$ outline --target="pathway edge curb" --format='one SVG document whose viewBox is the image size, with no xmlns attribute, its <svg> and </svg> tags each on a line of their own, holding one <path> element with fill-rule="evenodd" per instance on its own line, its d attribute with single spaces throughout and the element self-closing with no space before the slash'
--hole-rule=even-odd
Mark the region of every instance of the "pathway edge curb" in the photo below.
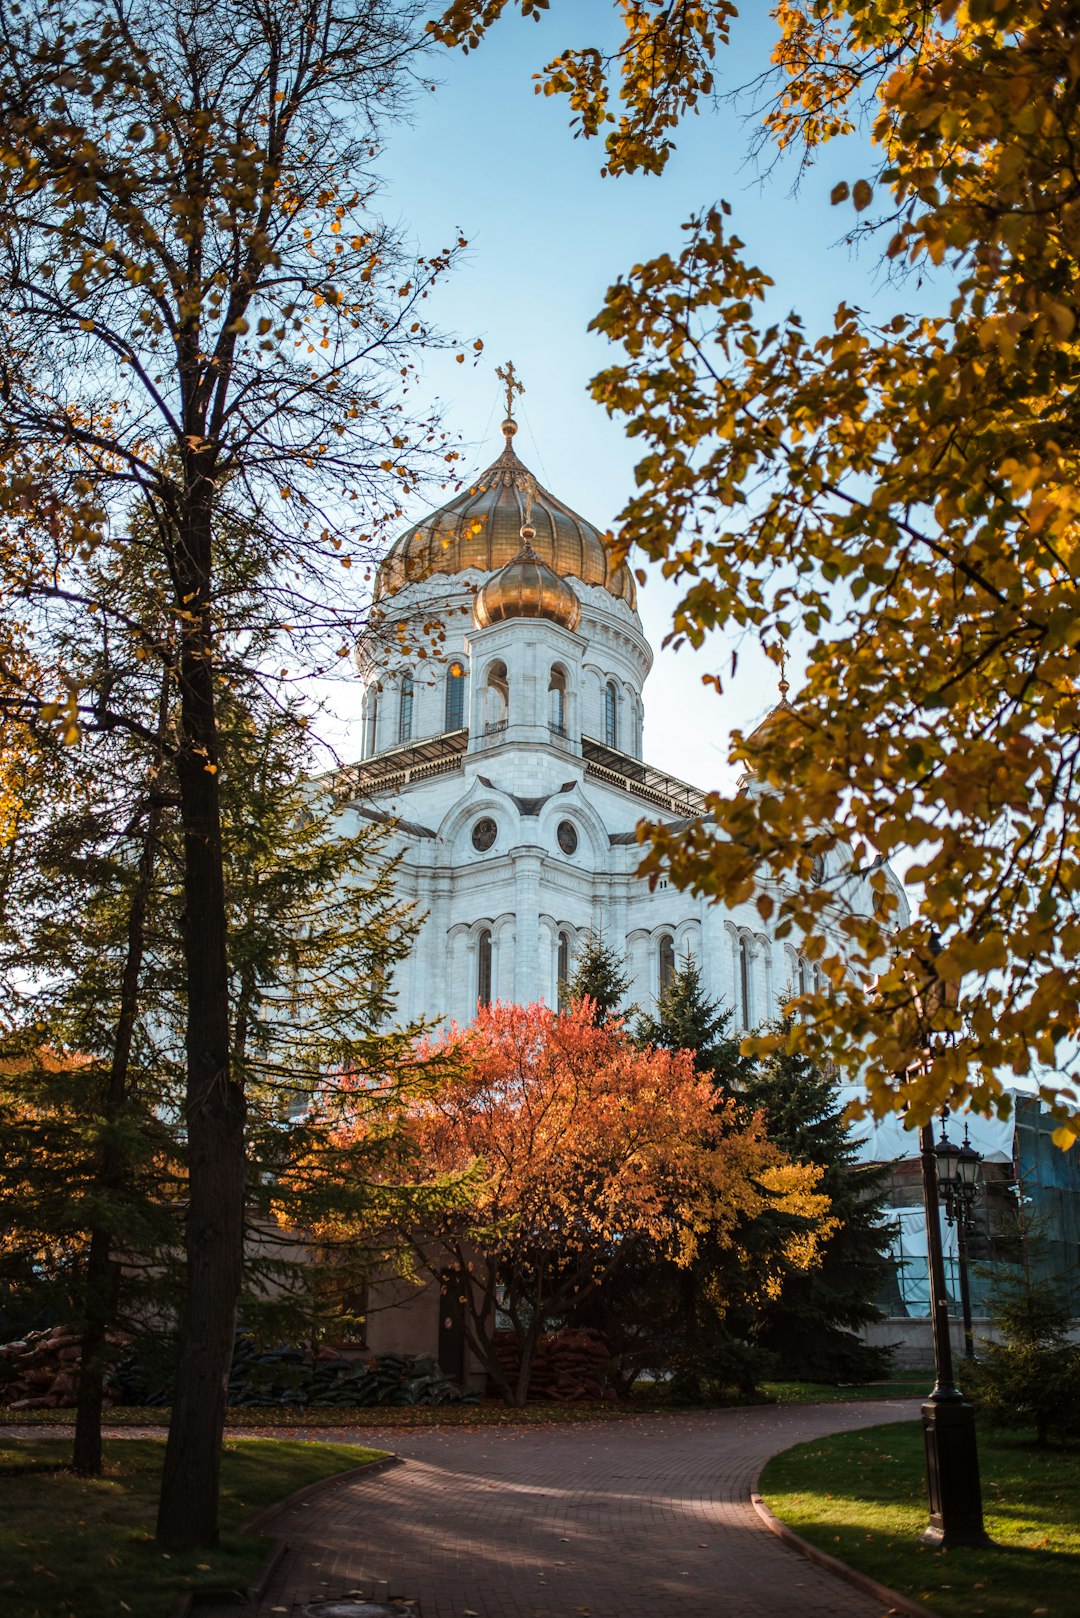
<svg viewBox="0 0 1080 1618">
<path fill-rule="evenodd" d="M 289 1540 L 279 1539 L 274 1543 L 245 1592 L 205 1587 L 195 1587 L 178 1594 L 168 1618 L 194 1618 L 200 1605 L 235 1604 L 239 1606 L 251 1606 L 261 1601 L 275 1571 L 290 1549 Z M 260 1534 L 279 1512 L 303 1503 L 332 1488 L 404 1463 L 399 1455 L 387 1454 L 379 1458 L 333 1474 L 302 1487 L 262 1511 L 241 1526 L 239 1532 Z"/>
<path fill-rule="evenodd" d="M 260 1512 L 241 1527 L 241 1531 L 247 1533 L 262 1533 L 265 1528 L 280 1512 L 304 1503 L 326 1491 L 366 1476 L 404 1464 L 400 1456 L 390 1453 L 378 1458 L 327 1476 L 302 1487 Z"/>
<path fill-rule="evenodd" d="M 819 1548 L 796 1533 L 768 1508 L 757 1489 L 759 1479 L 755 1479 L 750 1495 L 751 1504 L 764 1525 L 784 1543 L 807 1559 L 884 1603 L 890 1608 L 911 1618 L 940 1618 L 933 1610 L 889 1588 Z"/>
</svg>

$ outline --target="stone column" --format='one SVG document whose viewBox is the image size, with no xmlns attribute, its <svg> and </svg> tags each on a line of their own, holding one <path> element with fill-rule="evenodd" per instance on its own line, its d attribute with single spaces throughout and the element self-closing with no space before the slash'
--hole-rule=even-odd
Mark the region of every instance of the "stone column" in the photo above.
<svg viewBox="0 0 1080 1618">
<path fill-rule="evenodd" d="M 541 967 L 539 918 L 540 908 L 541 850 L 527 847 L 516 851 L 514 860 L 516 921 L 515 931 L 514 998 L 517 1004 L 528 1004 L 541 998 L 547 979 L 547 971 Z"/>
</svg>

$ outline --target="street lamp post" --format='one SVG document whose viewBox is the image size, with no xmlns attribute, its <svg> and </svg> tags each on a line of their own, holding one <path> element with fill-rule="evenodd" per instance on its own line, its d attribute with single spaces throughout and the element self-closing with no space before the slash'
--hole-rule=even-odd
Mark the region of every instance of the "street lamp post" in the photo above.
<svg viewBox="0 0 1080 1618">
<path fill-rule="evenodd" d="M 931 1313 L 935 1362 L 935 1388 L 921 1408 L 927 1464 L 930 1521 L 923 1540 L 943 1548 L 990 1543 L 983 1525 L 981 1491 L 973 1408 L 954 1383 L 939 1204 L 938 1154 L 929 1122 L 920 1129 L 920 1152 L 927 1239 Z"/>
<path fill-rule="evenodd" d="M 967 1241 L 972 1222 L 973 1209 L 979 1194 L 978 1179 L 982 1156 L 971 1146 L 966 1124 L 962 1146 L 956 1147 L 945 1133 L 946 1110 L 942 1116 L 942 1135 L 935 1151 L 939 1184 L 943 1193 L 946 1218 L 949 1224 L 956 1226 L 957 1234 L 959 1276 L 965 1349 L 965 1357 L 970 1360 L 975 1359 L 969 1277 Z"/>
</svg>

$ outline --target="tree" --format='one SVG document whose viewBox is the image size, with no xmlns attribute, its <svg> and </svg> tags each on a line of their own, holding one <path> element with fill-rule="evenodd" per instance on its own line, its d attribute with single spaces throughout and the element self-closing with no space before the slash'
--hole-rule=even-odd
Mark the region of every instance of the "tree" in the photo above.
<svg viewBox="0 0 1080 1618">
<path fill-rule="evenodd" d="M 573 975 L 567 987 L 569 998 L 574 1001 L 589 1000 L 595 1022 L 604 1023 L 623 1014 L 621 1008 L 630 983 L 625 960 L 614 948 L 605 942 L 602 933 L 589 932 L 577 957 Z"/>
<path fill-rule="evenodd" d="M 157 747 L 123 730 L 90 733 L 80 748 L 67 747 L 46 728 L 40 738 L 42 761 L 8 860 L 9 878 L 0 932 L 4 1068 L 0 1091 L 8 1123 L 0 1161 L 10 1233 L 0 1271 L 11 1286 L 47 1296 L 62 1319 L 82 1326 L 74 1464 L 84 1474 L 100 1472 L 102 1391 L 110 1330 L 146 1335 L 143 1316 L 163 1335 L 180 1299 L 177 1270 L 186 1182 L 180 1133 L 183 997 L 180 931 L 182 849 L 170 742 L 176 720 L 167 670 L 157 693 Z M 371 1205 L 376 1171 L 394 1151 L 403 1074 L 416 1070 L 411 1048 L 422 1029 L 393 1029 L 392 969 L 407 951 L 413 930 L 407 908 L 393 898 L 393 863 L 384 856 L 385 830 L 368 823 L 346 834 L 333 793 L 311 780 L 313 748 L 305 718 L 288 694 L 239 668 L 219 683 L 232 1060 L 248 1101 L 243 1305 L 245 1318 L 273 1316 L 274 1327 L 308 1335 L 329 1304 L 313 1296 L 326 1267 L 314 1265 L 297 1234 L 329 1207 Z M 128 714 L 154 702 L 157 665 L 141 657 L 148 625 L 168 634 L 165 581 L 133 542 L 101 568 L 111 613 L 89 644 L 82 620 L 52 624 L 54 653 L 85 690 L 123 690 Z M 227 647 L 241 634 L 252 659 L 277 630 L 259 587 L 262 572 L 241 525 L 220 536 L 218 638 Z M 364 1149 L 343 1166 L 333 1145 L 335 1073 L 366 1074 L 368 1128 Z"/>
<path fill-rule="evenodd" d="M 413 421 L 403 399 L 414 349 L 429 337 L 422 301 L 453 253 L 414 261 L 374 212 L 371 171 L 381 129 L 405 107 L 419 38 L 415 6 L 367 0 L 340 9 L 325 0 L 253 8 L 237 0 L 121 0 L 51 0 L 29 12 L 13 3 L 0 9 L 0 284 L 3 288 L 0 366 L 6 432 L 28 455 L 60 464 L 49 490 L 76 544 L 58 547 L 27 592 L 35 601 L 92 600 L 79 570 L 88 550 L 123 540 L 134 501 L 151 515 L 146 538 L 169 580 L 178 716 L 173 754 L 183 832 L 188 1192 L 182 1343 L 157 1532 L 168 1549 L 214 1542 L 224 1394 L 242 1271 L 245 1099 L 232 1064 L 221 799 L 222 739 L 219 730 L 218 541 L 230 509 L 245 515 L 289 654 L 318 663 L 348 653 L 358 609 L 335 582 L 400 509 L 400 495 L 445 449 L 432 424 Z M 71 692 L 73 723 L 145 733 L 115 694 Z M 56 703 L 30 690 L 13 707 L 48 717 Z M 162 656 L 149 636 L 145 656 Z"/>
<path fill-rule="evenodd" d="M 340 1297 L 368 1279 L 387 1246 L 377 1233 L 392 1219 L 404 1224 L 414 1193 L 405 1114 L 410 1100 L 434 1081 L 415 1047 L 428 1028 L 396 1024 L 393 972 L 413 947 L 418 925 L 411 906 L 395 896 L 396 862 L 386 853 L 387 828 L 361 819 L 353 830 L 342 828 L 342 803 L 308 771 L 312 751 L 300 716 L 285 704 L 275 716 L 237 702 L 235 693 L 223 707 L 224 723 L 243 732 L 230 748 L 232 774 L 223 780 L 223 824 L 229 873 L 233 1059 L 249 1099 L 245 1285 L 241 1308 L 246 1325 L 266 1321 L 275 1334 L 313 1340 L 340 1326 Z M 438 1203 L 431 1189 L 424 1194 L 429 1215 Z M 355 1240 L 360 1223 L 370 1235 L 366 1244 Z"/>
<path fill-rule="evenodd" d="M 524 1404 L 538 1338 L 596 1293 L 617 1294 L 623 1275 L 645 1262 L 682 1270 L 691 1262 L 706 1227 L 717 1242 L 732 1242 L 740 1217 L 772 1200 L 795 1211 L 820 1215 L 828 1204 L 816 1191 L 817 1171 L 792 1166 L 769 1144 L 755 1119 L 737 1127 L 732 1104 L 716 1100 L 686 1054 L 636 1048 L 618 1023 L 594 1023 L 588 1001 L 574 1003 L 561 1015 L 542 1005 L 485 1007 L 468 1031 L 451 1031 L 434 1047 L 453 1067 L 445 1083 L 413 1109 L 413 1130 L 421 1165 L 436 1182 L 461 1176 L 459 1207 L 405 1231 L 418 1265 L 437 1278 L 449 1269 L 461 1276 L 467 1336 L 509 1404 Z M 495 1350 L 494 1334 L 500 1316 L 510 1321 L 521 1353 L 517 1382 L 511 1385 Z"/>
<path fill-rule="evenodd" d="M 1063 1 L 787 0 L 776 8 L 772 62 L 762 61 L 763 151 L 793 149 L 808 167 L 821 144 L 863 122 L 869 133 L 868 172 L 833 189 L 832 203 L 851 208 L 851 238 L 881 230 L 898 312 L 875 324 L 849 295 L 820 334 L 766 307 L 770 277 L 746 260 L 724 204 L 706 206 L 688 222 L 682 247 L 636 267 L 610 290 L 595 323 L 623 352 L 593 383 L 593 395 L 642 446 L 636 493 L 623 512 L 616 556 L 636 548 L 686 585 L 672 634 L 699 645 L 713 626 L 735 625 L 759 635 L 776 655 L 796 635 L 806 649 L 806 682 L 782 722 L 734 745 L 768 790 L 710 797 L 708 817 L 683 831 L 654 827 L 647 870 L 729 903 L 752 896 L 778 936 L 798 937 L 826 975 L 826 991 L 802 997 L 801 1016 L 765 1037 L 859 1074 L 876 1114 L 905 1107 L 921 1123 L 944 1103 L 1008 1111 L 1003 1075 L 1036 1075 L 1065 1147 L 1077 1137 L 1074 1067 L 1080 1019 L 1077 762 L 1080 750 L 1074 683 L 1077 432 L 1076 187 L 1073 157 L 1080 121 L 1074 9 Z M 726 0 L 686 8 L 645 0 L 618 10 L 620 37 L 614 49 L 573 48 L 546 67 L 540 88 L 569 95 L 578 134 L 605 135 L 606 171 L 663 170 L 679 120 L 711 94 L 715 60 L 735 8 Z M 455 0 L 435 29 L 442 40 L 473 45 L 507 8 L 504 0 Z M 879 856 L 907 855 L 923 897 L 918 917 L 900 930 Z M 843 900 L 852 879 L 877 899 L 872 914 L 853 914 Z M 833 849 L 846 873 L 814 885 L 814 863 Z M 922 313 L 904 312 L 905 271 L 918 269 Z M 958 1006 L 940 989 L 965 982 Z"/>
<path fill-rule="evenodd" d="M 1008 1232 L 1018 1249 L 1018 1263 L 994 1265 L 986 1302 L 987 1316 L 999 1333 L 998 1341 L 982 1340 L 977 1360 L 965 1363 L 962 1371 L 963 1387 L 980 1413 L 992 1426 L 1034 1428 L 1038 1447 L 1047 1447 L 1052 1432 L 1065 1442 L 1080 1435 L 1080 1346 L 1069 1338 L 1076 1311 L 1076 1276 L 1047 1273 L 1046 1242 L 1020 1181 L 1012 1230 Z"/>
<path fill-rule="evenodd" d="M 855 1334 L 859 1328 L 883 1318 L 875 1302 L 890 1272 L 888 1204 L 890 1166 L 862 1163 L 833 1079 L 803 1055 L 788 1053 L 782 1046 L 765 1058 L 740 1062 L 736 1093 L 747 1108 L 763 1114 L 769 1139 L 795 1161 L 817 1166 L 822 1172 L 819 1188 L 829 1198 L 832 1230 L 821 1242 L 819 1263 L 812 1268 L 791 1266 L 776 1296 L 766 1299 L 753 1326 L 754 1341 L 773 1357 L 779 1376 L 826 1382 L 871 1381 L 887 1372 L 889 1351 L 870 1347 Z"/>
<path fill-rule="evenodd" d="M 703 1243 L 694 1277 L 698 1296 L 694 1301 L 698 1362 L 742 1361 L 744 1379 L 765 1362 L 783 1376 L 830 1381 L 868 1380 L 884 1371 L 888 1356 L 864 1345 L 853 1332 L 881 1316 L 874 1302 L 888 1271 L 885 1205 L 888 1169 L 861 1163 L 832 1079 L 806 1058 L 780 1051 L 762 1059 L 742 1056 L 738 1039 L 729 1032 L 731 1017 L 703 993 L 697 964 L 688 956 L 661 997 L 655 1016 L 640 1020 L 637 1038 L 692 1053 L 698 1071 L 707 1074 L 720 1093 L 762 1119 L 769 1140 L 794 1162 L 815 1166 L 821 1173 L 819 1188 L 829 1199 L 829 1223 L 817 1233 L 817 1263 L 782 1263 L 771 1254 L 794 1234 L 784 1215 L 768 1208 L 742 1230 L 743 1254 L 752 1250 L 759 1256 L 745 1270 Z M 700 1311 L 699 1298 L 724 1301 L 712 1320 Z M 772 1284 L 762 1289 L 757 1275 L 766 1268 Z M 745 1357 L 731 1345 L 746 1344 Z M 689 1370 L 692 1356 L 682 1353 Z"/>
<path fill-rule="evenodd" d="M 164 798 L 156 771 L 141 771 L 128 738 L 114 739 L 87 759 L 47 733 L 37 738 L 40 769 L 23 801 L 21 822 L 8 850 L 6 897 L 0 929 L 2 1000 L 0 1107 L 4 1117 L 0 1180 L 7 1218 L 0 1272 L 8 1302 L 22 1298 L 80 1331 L 73 1467 L 83 1476 L 101 1472 L 101 1414 L 110 1335 L 123 1321 L 163 1310 L 177 1234 L 181 1170 L 175 1119 L 181 1094 L 180 1069 L 169 1036 L 175 1021 L 176 961 L 165 944 L 173 897 L 162 869 Z M 169 703 L 162 692 L 163 728 Z"/>
<path fill-rule="evenodd" d="M 743 1065 L 739 1055 L 738 1042 L 730 1033 L 731 1013 L 722 1009 L 719 1001 L 711 1000 L 703 991 L 700 968 L 689 952 L 678 965 L 672 980 L 661 990 L 655 1014 L 643 1014 L 635 1025 L 635 1036 L 639 1044 L 660 1046 L 668 1050 L 689 1052 L 698 1075 L 709 1078 L 722 1073 L 727 1094 L 732 1094 Z"/>
</svg>

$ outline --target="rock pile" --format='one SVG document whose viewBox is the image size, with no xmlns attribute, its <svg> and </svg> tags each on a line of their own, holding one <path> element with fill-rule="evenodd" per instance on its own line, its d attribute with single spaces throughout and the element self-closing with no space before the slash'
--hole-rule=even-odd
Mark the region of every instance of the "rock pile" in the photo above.
<svg viewBox="0 0 1080 1618">
<path fill-rule="evenodd" d="M 79 1338 L 75 1331 L 65 1326 L 56 1326 L 46 1330 L 31 1332 L 23 1339 L 0 1346 L 0 1405 L 13 1409 L 46 1409 L 75 1407 L 77 1378 L 81 1353 Z M 117 1402 L 107 1391 L 106 1405 Z"/>
<path fill-rule="evenodd" d="M 602 1336 L 595 1331 L 567 1329 L 540 1337 L 530 1376 L 528 1394 L 529 1400 L 550 1400 L 563 1403 L 596 1401 L 612 1399 L 616 1396 L 604 1377 L 610 1362 L 610 1354 Z M 516 1334 L 508 1331 L 496 1334 L 495 1348 L 503 1371 L 513 1387 L 520 1369 L 520 1355 Z"/>
</svg>

